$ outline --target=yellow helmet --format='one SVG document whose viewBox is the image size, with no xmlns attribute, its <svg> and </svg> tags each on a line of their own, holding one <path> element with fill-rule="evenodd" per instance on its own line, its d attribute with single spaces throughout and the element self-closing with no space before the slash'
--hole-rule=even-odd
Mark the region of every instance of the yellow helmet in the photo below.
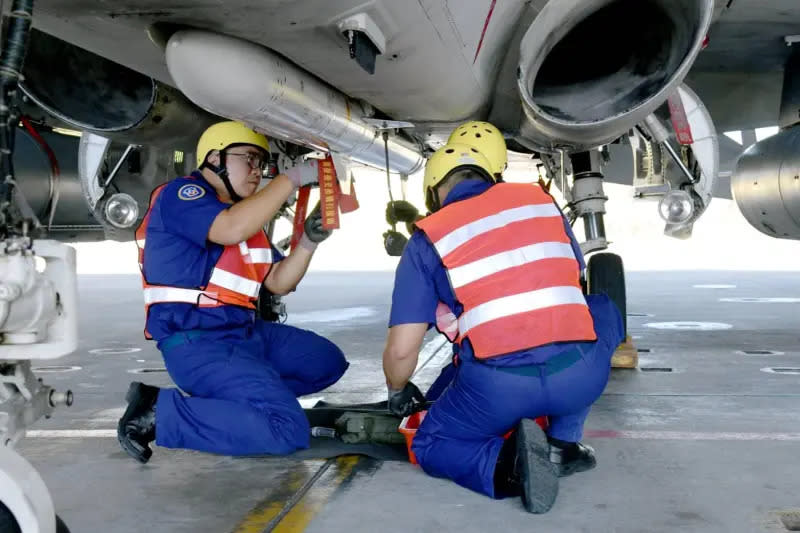
<svg viewBox="0 0 800 533">
<path fill-rule="evenodd" d="M 506 144 L 501 132 L 493 125 L 487 122 L 479 121 L 470 121 L 459 126 L 453 131 L 448 139 L 448 144 L 455 143 L 465 144 L 474 148 L 481 152 L 488 160 L 491 166 L 493 175 L 500 174 L 505 170 L 507 163 L 507 149 Z"/>
<path fill-rule="evenodd" d="M 255 132 L 240 122 L 232 121 L 226 121 L 214 124 L 205 130 L 198 141 L 197 148 L 197 164 L 198 168 L 204 163 L 207 156 L 213 150 L 222 150 L 234 144 L 243 144 L 257 146 L 269 153 L 269 144 L 265 136 Z"/>
<path fill-rule="evenodd" d="M 435 211 L 439 206 L 434 191 L 455 170 L 459 170 L 463 168 L 471 168 L 477 170 L 489 180 L 493 181 L 492 168 L 488 159 L 475 148 L 466 144 L 455 143 L 445 145 L 432 154 L 426 163 L 423 181 L 423 185 L 426 201 L 426 205 L 431 211 Z"/>
</svg>

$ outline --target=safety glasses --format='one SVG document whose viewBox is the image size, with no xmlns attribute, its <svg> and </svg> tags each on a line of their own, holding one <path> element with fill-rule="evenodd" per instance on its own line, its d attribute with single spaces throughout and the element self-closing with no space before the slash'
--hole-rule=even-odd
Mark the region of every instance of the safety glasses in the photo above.
<svg viewBox="0 0 800 533">
<path fill-rule="evenodd" d="M 259 169 L 263 171 L 267 168 L 269 162 L 265 155 L 253 153 L 246 153 L 224 152 L 228 156 L 236 156 L 245 158 L 248 165 L 251 169 Z"/>
</svg>

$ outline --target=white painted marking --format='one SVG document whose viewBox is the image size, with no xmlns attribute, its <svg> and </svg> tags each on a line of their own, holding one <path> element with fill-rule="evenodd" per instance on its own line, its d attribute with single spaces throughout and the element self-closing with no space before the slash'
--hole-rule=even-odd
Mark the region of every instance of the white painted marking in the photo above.
<svg viewBox="0 0 800 533">
<path fill-rule="evenodd" d="M 759 369 L 763 372 L 773 374 L 786 375 L 800 375 L 800 367 L 767 367 Z"/>
<path fill-rule="evenodd" d="M 89 353 L 96 355 L 111 355 L 126 354 L 135 353 L 141 351 L 141 348 L 135 347 L 121 347 L 119 348 L 100 348 L 89 350 Z"/>
<path fill-rule="evenodd" d="M 647 313 L 633 312 L 629 312 L 628 314 L 627 312 L 627 317 L 632 318 L 638 318 L 651 317 L 655 316 L 655 315 Z"/>
<path fill-rule="evenodd" d="M 765 298 L 757 297 L 739 297 L 737 298 L 720 298 L 719 301 L 722 302 L 749 303 L 800 303 L 800 298 L 794 297 L 763 297 Z"/>
<path fill-rule="evenodd" d="M 630 338 L 632 338 L 632 340 L 639 340 L 643 338 L 643 336 L 641 335 L 634 335 Z"/>
<path fill-rule="evenodd" d="M 117 421 L 124 413 L 127 407 L 117 407 L 115 408 L 105 409 L 97 412 L 90 420 L 91 422 L 106 421 Z"/>
<path fill-rule="evenodd" d="M 800 441 L 800 433 L 758 433 L 736 432 L 707 432 L 658 431 L 598 430 L 588 430 L 585 435 L 589 438 L 611 438 L 645 440 L 692 440 L 731 441 Z"/>
<path fill-rule="evenodd" d="M 26 432 L 26 437 L 35 438 L 108 438 L 117 436 L 116 430 L 112 429 L 95 429 L 93 430 L 30 430 Z"/>
<path fill-rule="evenodd" d="M 144 363 L 147 361 L 143 359 L 137 359 L 136 362 L 140 363 Z"/>
<path fill-rule="evenodd" d="M 698 284 L 693 286 L 693 288 L 704 289 L 733 289 L 738 286 L 731 284 Z"/>
<path fill-rule="evenodd" d="M 756 350 L 758 351 L 769 352 L 767 353 L 748 353 L 745 351 L 739 350 L 734 353 L 739 355 L 743 355 L 749 357 L 765 357 L 774 356 L 785 355 L 785 352 L 780 351 L 768 350 Z"/>
<path fill-rule="evenodd" d="M 374 309 L 369 307 L 352 307 L 350 308 L 329 309 L 329 310 L 290 314 L 287 321 L 288 324 L 312 323 L 346 322 L 350 320 L 367 318 L 376 314 Z"/>
<path fill-rule="evenodd" d="M 61 373 L 72 372 L 77 371 L 83 368 L 79 366 L 40 366 L 38 367 L 32 367 L 31 370 L 35 372 L 42 373 Z"/>
<path fill-rule="evenodd" d="M 677 321 L 679 322 L 663 322 L 645 323 L 644 326 L 654 329 L 669 330 L 693 330 L 702 331 L 723 330 L 732 329 L 732 325 L 723 323 L 707 322 Z"/>
</svg>

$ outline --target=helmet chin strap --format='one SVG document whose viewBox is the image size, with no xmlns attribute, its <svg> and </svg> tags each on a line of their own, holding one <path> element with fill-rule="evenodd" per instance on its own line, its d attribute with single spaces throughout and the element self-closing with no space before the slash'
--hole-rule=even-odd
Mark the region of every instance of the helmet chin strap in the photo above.
<svg viewBox="0 0 800 533">
<path fill-rule="evenodd" d="M 228 176 L 228 170 L 225 164 L 226 155 L 224 151 L 220 151 L 220 166 L 216 166 L 206 161 L 201 165 L 201 169 L 204 167 L 208 168 L 214 172 L 222 181 L 231 199 L 235 202 L 240 202 L 243 198 L 235 192 Z"/>
</svg>

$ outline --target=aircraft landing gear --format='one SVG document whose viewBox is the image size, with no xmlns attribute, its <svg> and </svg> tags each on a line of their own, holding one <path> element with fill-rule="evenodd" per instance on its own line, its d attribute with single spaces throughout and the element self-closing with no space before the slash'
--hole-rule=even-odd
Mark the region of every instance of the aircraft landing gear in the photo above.
<svg viewBox="0 0 800 533">
<path fill-rule="evenodd" d="M 582 252 L 587 255 L 607 249 L 608 245 L 604 225 L 605 203 L 607 199 L 603 191 L 603 177 L 600 164 L 600 154 L 596 151 L 572 154 L 570 158 L 573 172 L 573 187 L 566 193 L 574 215 L 583 219 L 586 239 L 581 245 Z M 638 355 L 627 334 L 627 311 L 625 275 L 622 259 L 616 253 L 595 253 L 588 258 L 586 276 L 586 294 L 607 294 L 617 306 L 622 316 L 626 342 L 619 347 L 612 359 L 612 367 L 635 368 L 638 363 Z"/>
<path fill-rule="evenodd" d="M 71 391 L 58 392 L 35 377 L 31 367 L 31 360 L 48 360 L 71 353 L 77 346 L 78 307 L 74 249 L 64 244 L 46 240 L 31 240 L 23 235 L 0 240 L 0 505 L 0 531 L 18 531 L 22 533 L 48 533 L 68 531 L 62 522 L 58 527 L 52 499 L 43 481 L 32 465 L 12 448 L 25 434 L 26 429 L 41 417 L 49 417 L 58 405 L 72 405 Z M 44 272 L 37 271 L 36 258 L 43 260 Z"/>
</svg>

